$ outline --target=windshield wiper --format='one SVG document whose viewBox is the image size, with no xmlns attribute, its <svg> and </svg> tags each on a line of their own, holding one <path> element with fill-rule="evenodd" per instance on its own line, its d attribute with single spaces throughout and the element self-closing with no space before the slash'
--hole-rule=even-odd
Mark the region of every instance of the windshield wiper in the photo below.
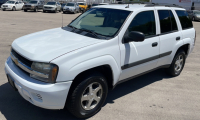
<svg viewBox="0 0 200 120">
<path fill-rule="evenodd" d="M 100 39 L 102 39 L 96 34 L 99 34 L 95 32 L 87 29 L 78 29 L 80 30 L 88 32 L 92 34 L 96 37 Z"/>
<path fill-rule="evenodd" d="M 77 28 L 71 25 L 69 25 L 67 26 L 73 28 L 73 30 L 77 29 Z"/>
</svg>

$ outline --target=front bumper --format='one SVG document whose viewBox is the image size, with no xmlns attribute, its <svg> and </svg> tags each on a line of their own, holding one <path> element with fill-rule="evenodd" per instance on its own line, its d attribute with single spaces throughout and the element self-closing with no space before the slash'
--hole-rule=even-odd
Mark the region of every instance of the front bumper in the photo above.
<svg viewBox="0 0 200 120">
<path fill-rule="evenodd" d="M 25 7 L 24 5 L 23 9 L 26 10 L 34 10 L 35 8 L 35 6 L 29 7 Z"/>
<path fill-rule="evenodd" d="M 56 8 L 43 8 L 44 11 L 55 11 Z"/>
<path fill-rule="evenodd" d="M 72 83 L 72 81 L 67 82 L 55 83 L 56 84 L 46 83 L 42 82 L 29 77 L 30 76 L 18 67 L 15 64 L 11 59 L 9 56 L 5 64 L 5 69 L 6 75 L 8 75 L 14 82 L 15 86 L 22 97 L 31 103 L 37 106 L 48 109 L 63 109 L 65 105 L 65 104 L 69 89 Z"/>
<path fill-rule="evenodd" d="M 3 7 L 0 9 L 8 10 L 12 10 L 12 7 Z"/>
</svg>

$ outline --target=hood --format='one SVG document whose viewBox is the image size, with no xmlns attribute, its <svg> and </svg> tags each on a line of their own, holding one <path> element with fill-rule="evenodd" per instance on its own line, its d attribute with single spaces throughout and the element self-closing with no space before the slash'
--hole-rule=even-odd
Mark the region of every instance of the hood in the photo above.
<svg viewBox="0 0 200 120">
<path fill-rule="evenodd" d="M 44 5 L 44 7 L 56 7 L 56 5 Z"/>
<path fill-rule="evenodd" d="M 61 28 L 55 28 L 57 29 L 52 29 L 35 33 L 16 39 L 12 44 L 12 48 L 17 52 L 26 58 L 33 61 L 44 62 L 49 62 L 54 59 L 60 56 L 73 51 L 98 43 L 103 42 L 103 40 L 100 40 L 88 37 L 74 33 L 67 31 L 66 31 Z"/>
</svg>

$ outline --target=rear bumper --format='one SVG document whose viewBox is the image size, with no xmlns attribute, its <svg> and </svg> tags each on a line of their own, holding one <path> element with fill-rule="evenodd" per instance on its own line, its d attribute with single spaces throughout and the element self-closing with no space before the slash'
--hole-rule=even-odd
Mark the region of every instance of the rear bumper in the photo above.
<svg viewBox="0 0 200 120">
<path fill-rule="evenodd" d="M 40 107 L 48 109 L 62 109 L 64 108 L 68 92 L 71 85 L 72 81 L 66 82 L 57 83 L 53 84 L 41 82 L 32 78 L 30 78 L 28 74 L 23 71 L 14 64 L 10 57 L 9 57 L 6 62 L 5 65 L 5 71 L 8 76 L 13 80 L 16 87 L 21 96 L 28 101 L 33 104 Z"/>
</svg>

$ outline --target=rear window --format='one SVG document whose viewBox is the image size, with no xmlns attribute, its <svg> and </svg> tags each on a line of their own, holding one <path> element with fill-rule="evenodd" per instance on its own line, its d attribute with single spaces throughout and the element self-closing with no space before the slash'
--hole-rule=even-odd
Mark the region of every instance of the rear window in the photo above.
<svg viewBox="0 0 200 120">
<path fill-rule="evenodd" d="M 176 10 L 176 12 L 179 18 L 180 22 L 182 26 L 183 31 L 185 29 L 193 28 L 193 26 L 192 22 L 189 17 L 187 12 L 182 10 Z"/>
</svg>

